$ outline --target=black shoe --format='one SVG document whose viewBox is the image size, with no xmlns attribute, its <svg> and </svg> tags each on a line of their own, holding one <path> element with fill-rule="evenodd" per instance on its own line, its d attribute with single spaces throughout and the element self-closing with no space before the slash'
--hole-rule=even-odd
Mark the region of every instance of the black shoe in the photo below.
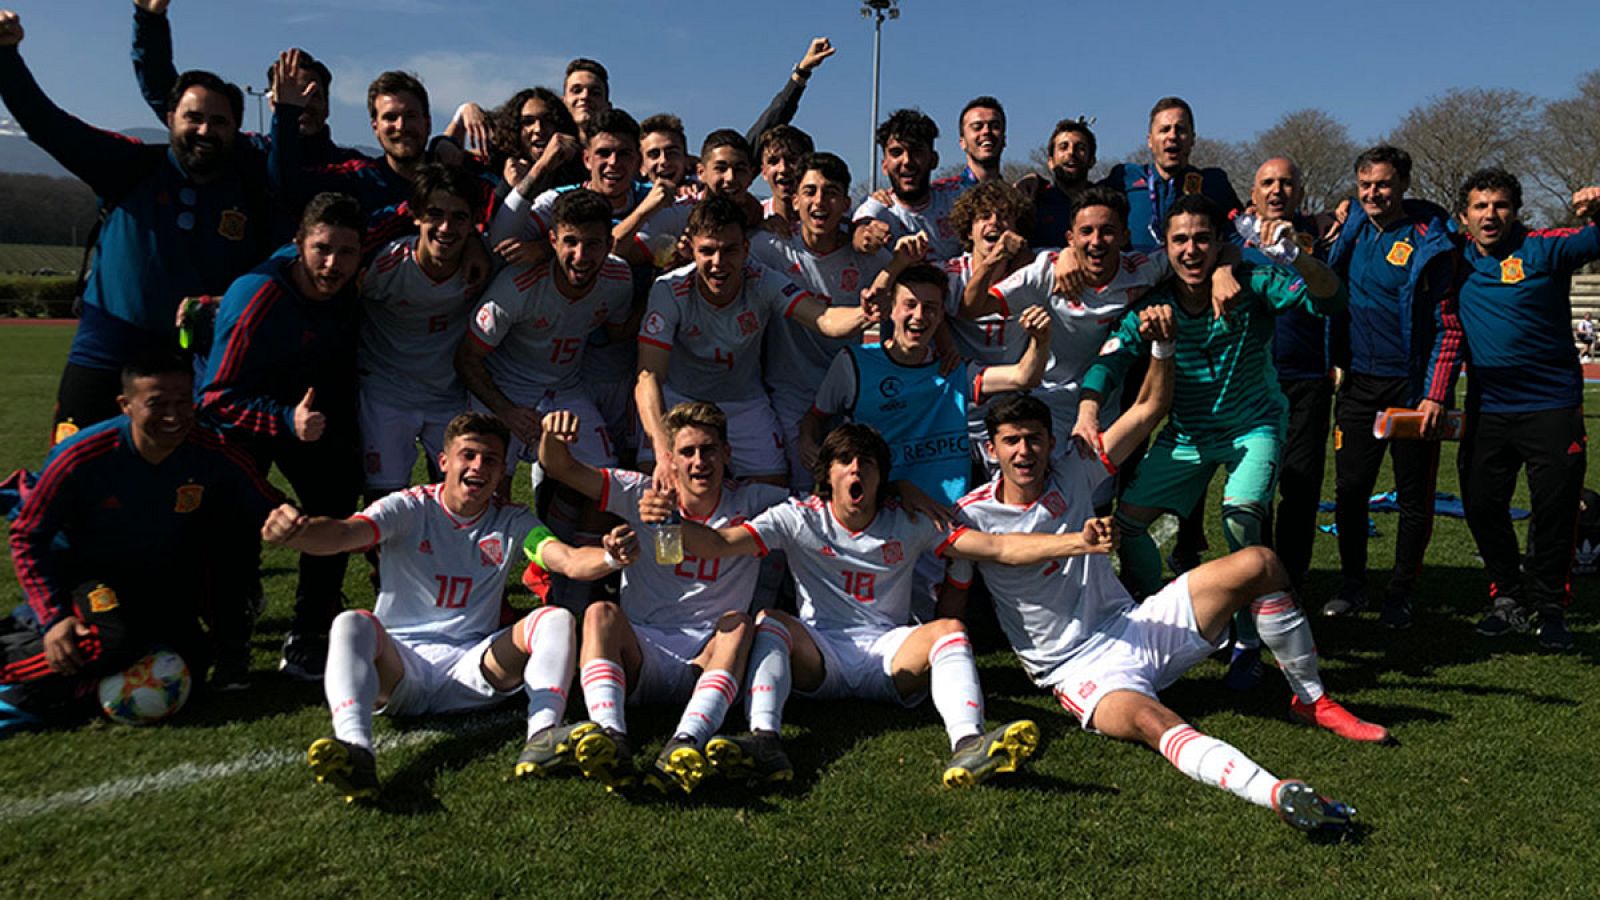
<svg viewBox="0 0 1600 900">
<path fill-rule="evenodd" d="M 241 652 L 231 652 L 219 658 L 213 667 L 209 681 L 210 688 L 214 691 L 226 693 L 249 689 L 250 683 L 250 659 L 248 647 Z"/>
<path fill-rule="evenodd" d="M 314 635 L 291 631 L 285 638 L 279 670 L 290 677 L 303 681 L 320 681 L 323 677 L 328 650 L 327 635 Z"/>
<path fill-rule="evenodd" d="M 1522 633 L 1530 630 L 1529 614 L 1518 602 L 1516 598 L 1511 596 L 1502 596 L 1495 599 L 1491 611 L 1476 623 L 1475 629 L 1480 635 L 1493 638 L 1512 633 Z"/>
<path fill-rule="evenodd" d="M 1385 600 L 1379 616 L 1380 623 L 1385 627 L 1391 630 L 1404 630 L 1411 627 L 1413 618 L 1410 602 L 1408 597 L 1401 595 L 1392 595 Z"/>
<path fill-rule="evenodd" d="M 1537 633 L 1540 649 L 1560 652 L 1571 650 L 1573 646 L 1573 638 L 1566 625 L 1564 613 L 1558 610 L 1544 610 L 1538 614 Z"/>
</svg>

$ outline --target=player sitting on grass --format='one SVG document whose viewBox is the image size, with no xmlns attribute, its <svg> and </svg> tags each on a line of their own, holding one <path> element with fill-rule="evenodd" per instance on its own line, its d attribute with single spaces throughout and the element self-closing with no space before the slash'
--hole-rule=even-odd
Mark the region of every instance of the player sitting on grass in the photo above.
<svg viewBox="0 0 1600 900">
<path fill-rule="evenodd" d="M 14 723 L 29 726 L 64 720 L 96 679 L 120 670 L 158 645 L 177 650 L 200 681 L 212 656 L 218 656 L 213 688 L 242 683 L 248 666 L 246 603 L 252 569 L 243 563 L 258 549 L 253 525 L 282 499 L 242 454 L 225 447 L 217 435 L 195 425 L 192 365 L 177 353 L 148 356 L 122 369 L 121 415 L 81 430 L 54 446 L 24 497 L 9 537 L 17 579 L 37 625 L 0 617 L 0 736 Z M 181 551 L 190 562 L 174 565 L 173 553 Z M 202 613 L 211 627 L 209 636 L 199 627 Z"/>
<path fill-rule="evenodd" d="M 1155 748 L 1185 775 L 1276 811 L 1290 825 L 1308 831 L 1345 829 L 1355 811 L 1318 795 L 1302 781 L 1277 779 L 1230 745 L 1199 732 L 1158 700 L 1156 693 L 1224 644 L 1233 614 L 1247 609 L 1294 692 L 1293 715 L 1355 740 L 1388 741 L 1387 729 L 1359 720 L 1324 694 L 1310 625 L 1291 594 L 1289 575 L 1270 549 L 1250 547 L 1192 569 L 1137 606 L 1104 556 L 1083 556 L 1024 566 L 983 562 L 979 564 L 1003 629 L 1034 683 L 1049 689 L 1086 729 Z M 1097 454 L 1052 456 L 1051 409 L 1034 397 L 1017 394 L 1002 400 L 987 414 L 987 427 L 1002 476 L 961 500 L 957 515 L 962 525 L 989 530 L 1072 535 L 1094 522 L 1094 491 L 1145 439 L 1172 402 L 1171 313 L 1157 307 L 1166 322 L 1158 327 L 1157 348 L 1138 401 L 1105 431 Z M 960 589 L 971 574 L 953 565 L 950 580 Z M 946 608 L 956 610 L 965 599 L 947 590 Z"/>
<path fill-rule="evenodd" d="M 448 713 L 492 706 L 523 688 L 529 696 L 528 738 L 515 769 L 522 775 L 587 763 L 605 744 L 596 725 L 560 725 L 573 672 L 574 624 L 571 614 L 558 607 L 542 607 L 506 628 L 503 589 L 519 543 L 540 566 L 582 580 L 596 580 L 627 564 L 636 554 L 636 540 L 625 525 L 607 535 L 604 547 L 573 548 L 555 538 L 527 509 L 495 496 L 504 469 L 510 433 L 498 419 L 479 413 L 462 413 L 448 424 L 440 460 L 444 481 L 388 495 L 358 514 L 344 519 L 308 518 L 290 504 L 274 509 L 261 530 L 266 540 L 314 555 L 348 552 L 380 546 L 381 587 L 374 612 L 347 610 L 334 619 L 324 682 L 335 735 L 312 743 L 307 759 L 319 782 L 331 784 L 349 800 L 376 798 L 378 788 L 372 737 L 374 709 L 396 716 Z"/>
<path fill-rule="evenodd" d="M 683 524 L 685 550 L 707 560 L 786 550 L 795 577 L 800 606 L 798 617 L 773 610 L 760 613 L 750 656 L 747 717 L 753 733 L 739 737 L 714 736 L 707 746 L 707 758 L 720 773 L 763 781 L 789 780 L 794 771 L 778 740 L 782 710 L 792 687 L 812 699 L 862 698 L 914 707 L 931 692 L 954 753 L 941 778 L 947 787 L 969 786 L 1000 772 L 1014 771 L 1037 747 L 1038 729 L 1031 720 L 1014 721 L 985 732 L 983 700 L 971 646 L 961 621 L 944 617 L 922 625 L 909 624 L 913 567 L 923 552 L 1028 565 L 1067 555 L 1108 552 L 1110 544 L 1104 522 L 1077 535 L 991 535 L 965 529 L 945 533 L 941 524 L 926 516 L 915 518 L 888 494 L 889 447 L 872 427 L 853 423 L 836 428 L 823 442 L 815 467 L 818 494 L 773 507 L 745 524 L 713 530 L 688 521 Z M 651 523 L 664 521 L 673 508 L 672 497 L 651 491 L 641 503 L 641 519 Z"/>
<path fill-rule="evenodd" d="M 691 793 L 706 773 L 704 750 L 738 693 L 753 632 L 749 612 L 760 563 L 753 559 L 709 560 L 687 555 L 673 566 L 646 560 L 623 573 L 620 602 L 596 601 L 585 610 L 580 674 L 589 714 L 614 744 L 614 765 L 596 768 L 610 788 L 632 778 L 632 763 L 623 704 L 688 703 L 672 737 L 655 760 L 653 779 L 659 787 L 676 786 Z M 715 527 L 734 527 L 789 498 L 783 487 L 725 479 L 730 455 L 726 416 L 712 403 L 690 402 L 674 406 L 664 418 L 683 518 Z M 539 460 L 551 477 L 575 489 L 636 527 L 640 522 L 639 502 L 650 486 L 650 478 L 634 472 L 591 467 L 575 458 L 568 446 L 579 436 L 580 420 L 570 412 L 553 412 L 544 418 Z"/>
</svg>

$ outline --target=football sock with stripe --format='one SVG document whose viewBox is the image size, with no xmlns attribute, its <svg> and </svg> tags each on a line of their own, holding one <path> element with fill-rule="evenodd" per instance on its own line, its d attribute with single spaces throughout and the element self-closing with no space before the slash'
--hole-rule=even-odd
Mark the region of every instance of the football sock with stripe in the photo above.
<svg viewBox="0 0 1600 900">
<path fill-rule="evenodd" d="M 1263 595 L 1253 600 L 1250 607 L 1262 643 L 1272 652 L 1293 693 L 1304 703 L 1313 703 L 1325 694 L 1319 673 L 1316 647 L 1309 623 L 1291 594 L 1281 591 Z"/>
<path fill-rule="evenodd" d="M 944 722 L 953 749 L 961 739 L 982 733 L 984 720 L 983 698 L 970 642 L 966 633 L 961 631 L 939 638 L 930 650 L 928 659 L 931 667 L 930 690 L 935 706 Z"/>
<path fill-rule="evenodd" d="M 623 707 L 626 699 L 625 673 L 621 665 L 613 661 L 601 658 L 590 661 L 582 667 L 581 680 L 589 718 L 603 727 L 622 733 L 626 732 Z"/>
<path fill-rule="evenodd" d="M 697 681 L 688 703 L 674 733 L 691 738 L 701 747 L 720 726 L 728 710 L 738 693 L 738 682 L 729 671 L 719 669 L 706 671 Z"/>
<path fill-rule="evenodd" d="M 529 654 L 523 670 L 524 689 L 528 697 L 528 713 L 527 732 L 529 737 L 546 728 L 559 724 L 564 714 L 573 673 L 576 654 L 576 637 L 574 619 L 565 609 L 547 606 L 536 610 L 518 623 Z"/>
<path fill-rule="evenodd" d="M 1279 780 L 1231 745 L 1202 733 L 1188 724 L 1182 724 L 1165 731 L 1159 742 L 1159 750 L 1173 766 L 1196 781 L 1228 791 L 1259 806 L 1272 808 L 1273 791 Z"/>
<path fill-rule="evenodd" d="M 749 687 L 747 703 L 747 720 L 752 731 L 780 731 L 783 708 L 791 691 L 791 676 L 790 655 L 792 640 L 787 628 L 773 617 L 763 617 L 758 623 L 751 650 L 748 670 Z"/>
</svg>

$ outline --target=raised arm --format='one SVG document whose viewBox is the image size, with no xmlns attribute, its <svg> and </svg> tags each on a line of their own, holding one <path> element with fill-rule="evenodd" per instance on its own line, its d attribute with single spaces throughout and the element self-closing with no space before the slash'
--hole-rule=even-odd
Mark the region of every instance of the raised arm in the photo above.
<svg viewBox="0 0 1600 900">
<path fill-rule="evenodd" d="M 646 439 L 650 441 L 656 457 L 654 475 L 657 487 L 666 488 L 675 485 L 671 463 L 671 445 L 665 429 L 663 388 L 670 361 L 670 348 L 647 342 L 647 337 L 640 336 L 635 401 Z"/>
<path fill-rule="evenodd" d="M 605 489 L 606 473 L 579 460 L 571 453 L 569 445 L 577 440 L 581 423 L 577 414 L 562 409 L 547 414 L 542 422 L 538 451 L 539 462 L 548 475 L 593 500 L 599 500 Z"/>
<path fill-rule="evenodd" d="M 682 521 L 683 546 L 686 552 L 700 559 L 716 559 L 741 556 L 763 556 L 767 550 L 750 526 L 744 525 L 712 529 L 691 521 Z M 643 494 L 639 504 L 640 518 L 646 525 L 658 525 L 667 521 L 677 507 L 676 492 L 651 489 Z"/>
<path fill-rule="evenodd" d="M 1175 351 L 1176 325 L 1173 308 L 1168 305 L 1158 305 L 1141 310 L 1140 328 L 1150 347 L 1150 362 L 1136 402 L 1122 413 L 1113 424 L 1100 435 L 1099 446 L 1088 448 L 1111 467 L 1120 466 L 1135 450 L 1143 447 L 1146 439 L 1167 415 L 1171 406 L 1175 381 Z"/>
<path fill-rule="evenodd" d="M 134 0 L 132 49 L 131 56 L 137 85 L 142 96 L 163 126 L 166 124 L 168 98 L 179 74 L 174 65 L 170 23 L 166 13 L 170 0 Z"/>
<path fill-rule="evenodd" d="M 767 108 L 760 114 L 745 136 L 748 143 L 753 147 L 759 143 L 760 138 L 768 129 L 792 121 L 810 76 L 821 63 L 836 52 L 827 37 L 819 37 L 811 40 L 807 49 Z"/>
<path fill-rule="evenodd" d="M 602 546 L 572 547 L 552 535 L 540 541 L 534 552 L 535 562 L 550 572 L 581 581 L 593 581 L 601 579 L 630 564 L 638 558 L 638 540 L 631 527 L 625 524 L 616 526 L 602 538 Z"/>
<path fill-rule="evenodd" d="M 1050 310 L 1043 306 L 1031 306 L 1022 312 L 1017 323 L 1027 332 L 1029 340 L 1019 361 L 1013 364 L 993 366 L 983 370 L 976 383 L 972 399 L 973 403 L 981 403 L 1000 393 L 1028 390 L 1038 386 L 1042 381 L 1049 357 L 1049 342 L 1052 317 Z"/>
<path fill-rule="evenodd" d="M 261 529 L 262 540 L 315 556 L 326 556 L 368 549 L 376 543 L 378 532 L 371 520 L 359 515 L 340 519 L 321 516 L 309 517 L 291 504 L 285 503 L 275 508 L 268 516 Z"/>
</svg>

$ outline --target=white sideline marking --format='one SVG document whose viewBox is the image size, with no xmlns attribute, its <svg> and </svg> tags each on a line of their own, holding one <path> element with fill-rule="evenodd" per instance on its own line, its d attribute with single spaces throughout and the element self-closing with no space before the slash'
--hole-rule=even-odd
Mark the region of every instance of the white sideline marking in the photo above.
<svg viewBox="0 0 1600 900">
<path fill-rule="evenodd" d="M 0 823 L 7 823 L 48 813 L 100 803 L 119 801 L 146 794 L 169 792 L 197 784 L 304 763 L 305 752 L 260 750 L 226 762 L 206 764 L 184 763 L 156 773 L 117 779 L 86 787 L 43 796 L 0 802 Z M 450 736 L 468 736 L 486 731 L 505 722 L 502 717 L 482 716 L 461 722 L 458 726 L 382 735 L 375 742 L 378 753 L 419 745 Z"/>
</svg>

